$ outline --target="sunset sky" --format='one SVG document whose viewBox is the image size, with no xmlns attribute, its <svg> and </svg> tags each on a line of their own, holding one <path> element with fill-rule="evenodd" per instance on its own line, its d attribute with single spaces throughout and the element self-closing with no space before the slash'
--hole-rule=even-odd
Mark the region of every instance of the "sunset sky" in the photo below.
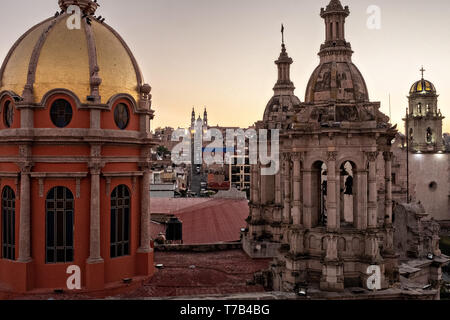
<svg viewBox="0 0 450 320">
<path fill-rule="evenodd" d="M 274 62 L 280 53 L 280 25 L 284 22 L 286 43 L 289 55 L 294 59 L 291 77 L 296 86 L 296 93 L 303 102 L 308 78 L 319 63 L 317 54 L 324 39 L 324 24 L 319 15 L 320 9 L 328 4 L 328 0 L 100 0 L 101 6 L 97 13 L 107 18 L 106 22 L 121 34 L 133 51 L 142 69 L 145 79 L 153 88 L 153 108 L 157 114 L 152 127 L 164 126 L 183 127 L 189 125 L 192 106 L 203 113 L 204 105 L 208 108 L 210 125 L 246 127 L 261 119 L 266 105 L 272 95 L 277 73 Z M 450 0 L 341 0 L 342 4 L 350 7 L 351 15 L 347 18 L 346 37 L 355 52 L 353 59 L 365 78 L 371 101 L 381 101 L 382 111 L 389 115 L 389 94 L 391 95 L 392 121 L 402 127 L 401 119 L 407 106 L 407 96 L 412 83 L 420 79 L 419 69 L 424 65 L 426 78 L 435 84 L 439 95 L 439 107 L 447 118 L 444 123 L 444 132 L 450 132 Z M 1 0 L 3 14 L 0 31 L 0 60 L 4 58 L 12 45 L 27 29 L 55 13 L 58 8 L 57 0 Z M 381 30 L 369 30 L 365 24 L 369 16 L 366 11 L 371 4 L 381 7 Z"/>
</svg>

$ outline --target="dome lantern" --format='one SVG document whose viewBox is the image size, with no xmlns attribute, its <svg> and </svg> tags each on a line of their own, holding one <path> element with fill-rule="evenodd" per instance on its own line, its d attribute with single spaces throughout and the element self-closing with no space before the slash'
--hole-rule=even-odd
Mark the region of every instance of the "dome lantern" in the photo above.
<svg viewBox="0 0 450 320">
<path fill-rule="evenodd" d="M 94 14 L 99 5 L 96 1 L 86 0 L 60 0 L 58 1 L 60 8 L 65 12 L 71 5 L 75 5 L 79 7 L 83 13 L 90 15 Z"/>
<path fill-rule="evenodd" d="M 306 103 L 321 103 L 342 101 L 347 102 L 369 102 L 369 95 L 365 81 L 360 71 L 352 62 L 352 53 L 351 44 L 345 40 L 345 22 L 350 13 L 348 6 L 343 7 L 339 0 L 331 0 L 329 4 L 326 8 L 322 8 L 320 15 L 324 20 L 325 24 L 325 42 L 321 45 L 319 53 L 320 63 L 311 76 L 306 89 L 305 100 Z"/>
<path fill-rule="evenodd" d="M 426 70 L 422 67 L 420 71 L 421 71 L 422 76 L 420 80 L 415 82 L 412 86 L 410 90 L 410 94 L 413 95 L 435 95 L 437 91 L 433 83 L 425 79 L 424 78 L 424 73 Z"/>
</svg>

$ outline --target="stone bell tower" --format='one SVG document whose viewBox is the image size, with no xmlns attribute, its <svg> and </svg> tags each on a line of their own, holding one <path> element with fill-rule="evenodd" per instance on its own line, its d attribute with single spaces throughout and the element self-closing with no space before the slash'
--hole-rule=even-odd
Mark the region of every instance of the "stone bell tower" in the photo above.
<svg viewBox="0 0 450 320">
<path fill-rule="evenodd" d="M 423 75 L 425 70 L 421 68 L 422 76 L 421 80 L 415 82 L 411 88 L 409 98 L 409 106 L 407 116 L 405 119 L 410 146 L 410 150 L 414 152 L 427 153 L 432 153 L 443 152 L 445 148 L 442 129 L 444 117 L 438 107 L 438 96 L 435 86 L 429 81 L 424 79 Z"/>
<path fill-rule="evenodd" d="M 339 0 L 333 0 L 319 13 L 325 22 L 325 41 L 319 50 L 320 62 L 312 74 L 307 87 L 305 102 L 293 104 L 291 109 L 286 108 L 282 118 L 274 118 L 279 108 L 276 103 L 269 104 L 263 121 L 257 124 L 262 128 L 280 128 L 280 171 L 273 177 L 262 176 L 258 170 L 253 172 L 252 186 L 253 194 L 248 232 L 244 237 L 244 248 L 250 256 L 271 256 L 275 258 L 269 272 L 273 290 L 293 292 L 300 287 L 316 288 L 325 291 L 341 292 L 347 287 L 368 288 L 369 267 L 378 269 L 380 274 L 380 289 L 384 289 L 396 281 L 397 261 L 393 246 L 391 168 L 392 155 L 391 143 L 397 131 L 389 124 L 389 118 L 379 111 L 380 102 L 370 102 L 364 78 L 352 61 L 352 47 L 345 39 L 344 24 L 351 11 L 347 7 L 343 7 Z M 272 249 L 278 242 L 278 251 L 274 253 Z M 289 67 L 288 59 L 279 59 Z M 385 164 L 381 169 L 377 167 L 377 162 Z M 291 86 L 286 81 L 287 91 Z"/>
</svg>

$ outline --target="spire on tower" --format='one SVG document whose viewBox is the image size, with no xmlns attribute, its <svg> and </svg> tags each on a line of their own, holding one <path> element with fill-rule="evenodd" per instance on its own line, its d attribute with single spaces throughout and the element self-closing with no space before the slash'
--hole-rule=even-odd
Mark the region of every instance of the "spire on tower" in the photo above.
<svg viewBox="0 0 450 320">
<path fill-rule="evenodd" d="M 191 115 L 191 125 L 192 127 L 195 123 L 196 116 L 195 112 L 195 108 L 193 107 Z"/>
<path fill-rule="evenodd" d="M 282 49 L 280 55 L 278 59 L 275 63 L 278 67 L 278 79 L 274 89 L 276 94 L 280 94 L 281 90 L 285 94 L 293 93 L 294 89 L 295 89 L 294 85 L 290 79 L 290 66 L 293 62 L 292 58 L 290 58 L 286 50 L 284 39 L 284 33 L 285 29 L 283 23 L 281 28 L 282 38 Z"/>
<path fill-rule="evenodd" d="M 204 111 L 204 116 L 203 120 L 204 126 L 208 127 L 206 126 L 208 126 L 208 119 L 207 110 L 205 106 Z"/>
<path fill-rule="evenodd" d="M 326 8 L 321 8 L 320 16 L 325 20 L 325 43 L 321 47 L 320 56 L 329 56 L 331 52 L 346 56 L 351 56 L 353 52 L 350 43 L 346 42 L 345 37 L 345 20 L 350 15 L 350 11 L 348 6 L 343 7 L 339 0 L 331 0 Z"/>
<path fill-rule="evenodd" d="M 422 68 L 420 69 L 422 77 L 422 81 L 424 78 L 424 72 L 426 71 L 422 65 Z"/>
</svg>

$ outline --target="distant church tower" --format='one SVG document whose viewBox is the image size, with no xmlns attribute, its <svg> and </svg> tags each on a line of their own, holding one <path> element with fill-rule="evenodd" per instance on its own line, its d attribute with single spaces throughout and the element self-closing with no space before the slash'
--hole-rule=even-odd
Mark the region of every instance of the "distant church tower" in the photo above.
<svg viewBox="0 0 450 320">
<path fill-rule="evenodd" d="M 193 128 L 195 124 L 196 116 L 195 110 L 193 107 L 191 117 L 191 128 Z"/>
<path fill-rule="evenodd" d="M 204 110 L 203 124 L 204 128 L 208 128 L 208 116 L 206 106 Z"/>
<path fill-rule="evenodd" d="M 406 120 L 407 131 L 411 150 L 415 152 L 430 153 L 442 152 L 446 149 L 443 141 L 442 124 L 444 117 L 439 109 L 437 105 L 438 97 L 435 87 L 430 81 L 424 79 L 423 74 L 425 70 L 421 68 L 422 78 L 413 84 L 410 91 L 409 102 L 409 108 Z"/>
</svg>

